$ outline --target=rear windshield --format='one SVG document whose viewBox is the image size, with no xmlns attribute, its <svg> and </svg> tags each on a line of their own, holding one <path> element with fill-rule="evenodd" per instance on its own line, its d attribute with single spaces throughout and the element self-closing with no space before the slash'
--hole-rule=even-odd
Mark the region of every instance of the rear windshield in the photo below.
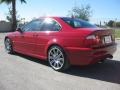
<svg viewBox="0 0 120 90">
<path fill-rule="evenodd" d="M 95 28 L 98 27 L 94 25 L 89 23 L 89 22 L 76 18 L 69 18 L 63 17 L 65 18 L 61 18 L 62 20 L 74 28 Z"/>
</svg>

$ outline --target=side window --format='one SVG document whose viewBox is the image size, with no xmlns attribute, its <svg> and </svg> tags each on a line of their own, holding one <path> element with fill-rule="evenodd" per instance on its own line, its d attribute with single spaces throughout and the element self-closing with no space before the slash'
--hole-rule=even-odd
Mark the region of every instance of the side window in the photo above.
<svg viewBox="0 0 120 90">
<path fill-rule="evenodd" d="M 40 31 L 41 25 L 42 27 L 42 21 L 44 20 L 35 20 L 33 21 L 32 21 L 23 27 L 22 30 L 26 32 L 31 31 Z"/>
<path fill-rule="evenodd" d="M 55 21 L 49 18 L 46 18 L 43 23 L 43 25 L 41 29 L 41 31 L 59 31 L 61 28 L 59 24 Z"/>
</svg>

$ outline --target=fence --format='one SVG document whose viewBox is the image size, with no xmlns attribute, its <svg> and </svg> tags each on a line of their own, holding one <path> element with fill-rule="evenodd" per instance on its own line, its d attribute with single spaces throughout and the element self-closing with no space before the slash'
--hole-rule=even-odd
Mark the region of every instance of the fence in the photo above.
<svg viewBox="0 0 120 90">
<path fill-rule="evenodd" d="M 11 23 L 4 21 L 0 21 L 0 32 L 10 32 L 11 30 Z"/>
</svg>

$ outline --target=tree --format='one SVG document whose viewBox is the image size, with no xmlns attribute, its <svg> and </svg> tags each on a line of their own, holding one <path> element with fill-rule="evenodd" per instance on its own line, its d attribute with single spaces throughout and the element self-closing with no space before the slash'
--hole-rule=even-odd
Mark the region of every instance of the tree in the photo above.
<svg viewBox="0 0 120 90">
<path fill-rule="evenodd" d="M 7 14 L 6 19 L 10 22 L 12 22 L 12 17 L 13 13 L 11 8 L 8 8 L 9 10 Z M 19 14 L 18 16 L 16 11 L 16 13 L 16 22 L 17 26 L 19 22 L 20 24 L 23 19 L 24 18 L 20 18 Z"/>
<path fill-rule="evenodd" d="M 81 7 L 76 6 L 72 8 L 73 9 L 69 11 L 69 15 L 73 17 L 73 16 L 79 18 L 83 19 L 84 20 L 88 21 L 90 17 L 92 12 L 91 13 L 91 9 L 90 5 L 86 5 L 86 6 L 81 5 Z"/>
<path fill-rule="evenodd" d="M 17 26 L 17 25 L 16 21 L 17 23 L 16 18 L 16 0 L 0 0 L 0 4 L 1 3 L 11 4 L 12 6 L 12 30 L 15 31 Z M 20 0 L 21 3 L 26 3 L 26 1 L 24 0 Z"/>
<path fill-rule="evenodd" d="M 111 20 L 107 23 L 107 26 L 111 27 L 115 27 L 114 26 L 115 21 Z"/>
<path fill-rule="evenodd" d="M 116 27 L 120 27 L 120 22 L 116 22 Z"/>
</svg>

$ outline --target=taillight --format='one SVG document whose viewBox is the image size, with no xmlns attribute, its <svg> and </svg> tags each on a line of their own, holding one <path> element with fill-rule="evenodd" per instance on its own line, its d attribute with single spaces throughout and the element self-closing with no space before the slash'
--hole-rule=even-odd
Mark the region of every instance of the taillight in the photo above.
<svg viewBox="0 0 120 90">
<path fill-rule="evenodd" d="M 95 35 L 90 35 L 86 37 L 85 41 L 85 45 L 88 47 L 92 47 L 99 44 L 100 42 L 100 37 Z"/>
</svg>

